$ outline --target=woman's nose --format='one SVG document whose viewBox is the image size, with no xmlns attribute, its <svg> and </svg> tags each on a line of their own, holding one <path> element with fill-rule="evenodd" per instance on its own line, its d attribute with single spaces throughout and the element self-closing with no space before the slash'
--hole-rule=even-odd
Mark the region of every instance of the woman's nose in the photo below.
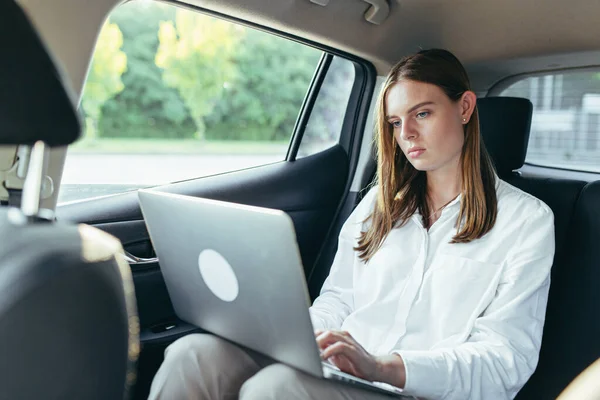
<svg viewBox="0 0 600 400">
<path fill-rule="evenodd" d="M 406 123 L 404 124 L 403 124 L 400 137 L 404 140 L 408 141 L 414 139 L 417 135 L 417 133 L 412 124 Z"/>
</svg>

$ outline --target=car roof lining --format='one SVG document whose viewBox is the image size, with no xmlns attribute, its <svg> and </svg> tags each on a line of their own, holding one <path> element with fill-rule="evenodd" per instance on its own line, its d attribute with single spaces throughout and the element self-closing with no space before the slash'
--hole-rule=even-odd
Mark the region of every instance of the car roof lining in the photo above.
<svg viewBox="0 0 600 400">
<path fill-rule="evenodd" d="M 559 0 L 545 0 L 542 8 L 537 0 L 453 0 L 389 0 L 390 14 L 382 24 L 375 25 L 366 21 L 364 15 L 371 5 L 365 1 L 329 0 L 328 6 L 320 6 L 308 0 L 279 0 L 275 2 L 258 0 L 184 0 L 188 4 L 228 15 L 350 53 L 373 63 L 380 75 L 384 75 L 397 60 L 422 48 L 441 47 L 454 52 L 465 65 L 472 79 L 475 90 L 483 92 L 505 77 L 526 72 L 597 65 L 600 53 L 600 26 L 595 19 L 600 13 L 600 2 L 577 0 L 566 2 Z"/>
</svg>

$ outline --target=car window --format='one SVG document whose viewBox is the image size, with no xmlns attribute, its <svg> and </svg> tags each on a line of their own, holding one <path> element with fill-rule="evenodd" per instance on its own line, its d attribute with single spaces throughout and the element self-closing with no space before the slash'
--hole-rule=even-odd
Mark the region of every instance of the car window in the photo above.
<svg viewBox="0 0 600 400">
<path fill-rule="evenodd" d="M 100 32 L 80 103 L 80 109 L 85 127 L 83 138 L 69 148 L 60 189 L 59 203 L 104 195 L 237 170 L 284 160 L 296 120 L 322 54 L 320 50 L 268 33 L 171 5 L 146 1 L 133 1 L 117 7 L 111 14 Z M 303 156 L 322 150 L 337 142 L 354 75 L 352 62 L 335 57 L 324 85 L 324 95 L 315 109 L 319 117 L 310 118 L 306 137 L 307 145 L 302 148 Z M 327 107 L 326 101 L 336 101 L 336 107 Z"/>
<path fill-rule="evenodd" d="M 339 142 L 341 132 L 355 78 L 355 67 L 352 62 L 338 56 L 334 56 L 320 89 L 304 132 L 297 156 L 299 158 L 327 149 Z"/>
<path fill-rule="evenodd" d="M 531 131 L 526 161 L 532 164 L 576 170 L 600 172 L 600 91 L 600 72 L 587 70 L 555 72 L 537 76 L 530 76 L 515 82 L 501 92 L 501 96 L 525 97 L 533 102 L 533 113 Z"/>
</svg>

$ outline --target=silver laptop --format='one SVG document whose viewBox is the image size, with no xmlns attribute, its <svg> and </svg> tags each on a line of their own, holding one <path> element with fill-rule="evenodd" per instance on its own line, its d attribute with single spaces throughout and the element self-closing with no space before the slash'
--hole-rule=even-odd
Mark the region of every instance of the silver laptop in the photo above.
<svg viewBox="0 0 600 400">
<path fill-rule="evenodd" d="M 289 216 L 282 211 L 147 190 L 139 190 L 139 199 L 144 218 L 159 261 L 162 273 L 177 316 L 181 319 L 214 334 L 251 349 L 319 378 L 332 379 L 398 397 L 402 390 L 384 383 L 373 383 L 342 372 L 332 365 L 321 360 L 308 310 L 310 302 L 293 224 Z"/>
</svg>

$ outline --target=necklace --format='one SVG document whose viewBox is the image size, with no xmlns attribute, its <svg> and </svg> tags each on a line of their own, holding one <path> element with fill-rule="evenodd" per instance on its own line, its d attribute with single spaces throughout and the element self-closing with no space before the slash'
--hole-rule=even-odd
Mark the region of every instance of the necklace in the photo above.
<svg viewBox="0 0 600 400">
<path fill-rule="evenodd" d="M 429 220 L 434 217 L 434 216 L 448 205 L 458 197 L 458 195 L 456 196 L 446 203 L 429 215 L 428 219 Z"/>
</svg>

